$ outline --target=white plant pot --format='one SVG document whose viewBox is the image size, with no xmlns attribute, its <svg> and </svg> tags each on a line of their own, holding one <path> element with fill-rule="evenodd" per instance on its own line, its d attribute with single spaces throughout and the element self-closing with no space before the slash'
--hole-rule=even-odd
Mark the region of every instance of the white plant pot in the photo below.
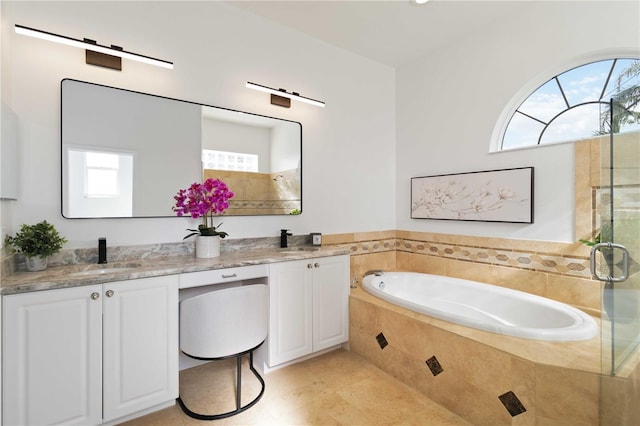
<svg viewBox="0 0 640 426">
<path fill-rule="evenodd" d="M 48 257 L 36 256 L 29 257 L 25 256 L 25 263 L 27 271 L 32 272 L 41 271 L 46 269 L 48 264 Z"/>
<path fill-rule="evenodd" d="M 220 254 L 220 236 L 196 236 L 195 249 L 196 258 L 209 258 L 218 257 Z"/>
</svg>

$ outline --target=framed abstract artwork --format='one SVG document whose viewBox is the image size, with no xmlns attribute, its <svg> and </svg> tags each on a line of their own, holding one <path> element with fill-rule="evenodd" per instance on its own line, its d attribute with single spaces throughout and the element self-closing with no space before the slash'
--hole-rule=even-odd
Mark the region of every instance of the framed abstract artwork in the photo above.
<svg viewBox="0 0 640 426">
<path fill-rule="evenodd" d="M 430 176 L 411 178 L 411 219 L 429 219 L 520 223 L 533 223 L 534 167 L 519 168 Z"/>
</svg>

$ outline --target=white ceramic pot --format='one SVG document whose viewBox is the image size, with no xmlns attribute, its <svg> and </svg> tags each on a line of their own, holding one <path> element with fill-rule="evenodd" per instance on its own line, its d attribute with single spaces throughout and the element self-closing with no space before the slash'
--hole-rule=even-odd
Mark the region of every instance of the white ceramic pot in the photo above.
<svg viewBox="0 0 640 426">
<path fill-rule="evenodd" d="M 220 236 L 196 236 L 195 249 L 196 258 L 209 258 L 218 257 L 220 254 Z"/>
<path fill-rule="evenodd" d="M 45 270 L 48 264 L 48 257 L 36 256 L 29 257 L 25 256 L 25 262 L 27 271 L 33 272 Z"/>
</svg>

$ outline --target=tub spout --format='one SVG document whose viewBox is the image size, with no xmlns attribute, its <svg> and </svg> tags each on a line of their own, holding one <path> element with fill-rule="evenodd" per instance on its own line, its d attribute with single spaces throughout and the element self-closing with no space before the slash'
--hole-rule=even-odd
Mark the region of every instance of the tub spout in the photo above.
<svg viewBox="0 0 640 426">
<path fill-rule="evenodd" d="M 385 273 L 384 272 L 383 270 L 370 270 L 366 272 L 365 272 L 363 276 L 363 278 L 369 275 L 381 276 Z"/>
</svg>

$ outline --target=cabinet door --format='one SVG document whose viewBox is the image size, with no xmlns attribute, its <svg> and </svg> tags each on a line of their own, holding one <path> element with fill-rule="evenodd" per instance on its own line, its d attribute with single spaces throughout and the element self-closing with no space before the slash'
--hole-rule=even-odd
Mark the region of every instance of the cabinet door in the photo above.
<svg viewBox="0 0 640 426">
<path fill-rule="evenodd" d="M 103 285 L 104 333 L 103 349 L 104 363 L 104 386 L 103 390 L 104 420 L 109 421 L 175 399 L 178 395 L 178 276 L 162 276 L 107 284 Z"/>
<path fill-rule="evenodd" d="M 3 421 L 5 425 L 100 424 L 102 420 L 102 370 L 101 366 L 102 334 L 102 308 L 101 285 L 72 288 L 3 296 Z"/>
<path fill-rule="evenodd" d="M 313 352 L 317 351 L 346 342 L 348 338 L 348 306 L 349 284 L 349 256 L 335 256 L 315 259 L 314 258 L 313 281 Z"/>
<path fill-rule="evenodd" d="M 270 265 L 270 304 L 269 345 L 269 365 L 273 366 L 312 353 L 312 292 L 311 269 L 314 263 L 310 260 L 277 263 Z"/>
</svg>

